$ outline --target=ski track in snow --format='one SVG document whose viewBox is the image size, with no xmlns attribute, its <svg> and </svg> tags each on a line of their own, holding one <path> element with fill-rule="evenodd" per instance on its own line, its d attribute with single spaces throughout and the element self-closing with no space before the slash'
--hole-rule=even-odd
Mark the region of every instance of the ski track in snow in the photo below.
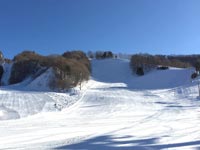
<svg viewBox="0 0 200 150">
<path fill-rule="evenodd" d="M 82 91 L 81 96 L 76 97 L 70 101 L 65 102 L 66 99 L 71 97 L 65 94 L 59 93 L 54 93 L 32 92 L 1 90 L 0 97 L 0 103 L 8 108 L 12 103 L 12 109 L 17 109 L 22 111 L 18 111 L 20 116 L 28 116 L 23 118 L 14 120 L 4 120 L 0 122 L 0 149 L 56 149 L 81 150 L 85 149 L 92 150 L 134 150 L 169 149 L 200 149 L 200 101 L 195 98 L 198 94 L 196 86 L 188 83 L 182 86 L 159 89 L 139 89 L 131 88 L 126 78 L 118 81 L 116 77 L 112 80 L 110 73 L 113 73 L 113 76 L 119 73 L 121 77 L 123 71 L 118 71 L 117 68 L 112 68 L 117 64 L 122 63 L 121 66 L 129 63 L 122 61 L 111 63 L 112 70 L 109 66 L 102 68 L 99 62 L 94 62 L 93 67 L 94 72 L 93 76 L 95 80 L 91 79 L 87 84 L 88 88 Z M 31 115 L 43 109 L 46 101 L 48 102 L 53 101 L 59 103 L 72 103 L 61 111 L 43 112 L 33 115 Z M 94 76 L 98 71 L 102 73 L 102 76 Z M 108 76 L 101 71 L 107 71 Z M 106 64 L 114 60 L 107 60 Z M 128 75 L 128 68 L 124 68 Z M 155 87 L 159 87 L 158 82 Z M 80 100 L 76 102 L 77 97 Z M 9 99 L 9 103 L 5 100 Z"/>
</svg>

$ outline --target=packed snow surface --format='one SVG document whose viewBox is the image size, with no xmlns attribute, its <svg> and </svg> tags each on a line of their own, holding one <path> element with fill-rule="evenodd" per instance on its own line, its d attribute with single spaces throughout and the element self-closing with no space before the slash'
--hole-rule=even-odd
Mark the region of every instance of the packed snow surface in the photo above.
<svg viewBox="0 0 200 150">
<path fill-rule="evenodd" d="M 192 71 L 191 69 L 180 69 L 172 68 L 162 71 L 155 70 L 148 73 L 147 75 L 140 77 L 133 75 L 129 67 L 129 62 L 125 60 L 115 60 L 110 59 L 106 60 L 92 60 L 93 71 L 91 79 L 78 94 L 44 92 L 29 90 L 18 90 L 7 87 L 1 89 L 0 92 L 0 120 L 0 149 L 44 149 L 91 150 L 124 150 L 167 149 L 189 149 L 200 150 L 200 102 L 197 98 L 198 92 L 196 83 L 191 83 L 190 78 Z M 60 106 L 60 111 L 53 110 L 55 104 Z"/>
</svg>

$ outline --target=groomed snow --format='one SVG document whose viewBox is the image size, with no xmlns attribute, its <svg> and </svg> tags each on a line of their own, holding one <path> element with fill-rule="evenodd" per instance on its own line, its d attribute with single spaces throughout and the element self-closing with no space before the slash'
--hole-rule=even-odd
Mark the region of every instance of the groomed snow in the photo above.
<svg viewBox="0 0 200 150">
<path fill-rule="evenodd" d="M 196 99 L 198 93 L 196 85 L 190 81 L 191 69 L 173 69 L 162 71 L 153 71 L 142 77 L 133 76 L 129 68 L 129 62 L 124 60 L 113 60 L 96 60 L 92 61 L 93 69 L 92 79 L 86 84 L 84 89 L 79 94 L 78 101 L 74 104 L 67 107 L 60 111 L 43 112 L 16 120 L 5 120 L 0 122 L 0 149 L 56 149 L 81 150 L 85 149 L 94 150 L 125 150 L 162 149 L 200 149 L 200 101 Z M 25 91 L 14 91 L 5 88 L 1 90 L 0 95 L 4 95 L 0 99 L 4 101 L 1 107 L 10 109 L 6 102 L 13 101 L 20 97 L 22 101 L 32 99 L 30 95 L 34 95 L 36 103 L 43 103 L 49 99 L 56 101 L 64 102 L 66 93 L 56 93 Z M 30 106 L 36 106 L 32 100 Z M 22 93 L 22 97 L 18 95 Z"/>
</svg>

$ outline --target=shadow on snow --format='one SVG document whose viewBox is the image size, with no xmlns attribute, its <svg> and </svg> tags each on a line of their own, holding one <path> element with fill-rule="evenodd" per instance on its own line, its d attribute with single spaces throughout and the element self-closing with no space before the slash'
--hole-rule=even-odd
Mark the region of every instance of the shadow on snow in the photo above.
<svg viewBox="0 0 200 150">
<path fill-rule="evenodd" d="M 134 140 L 129 140 L 130 136 L 120 137 L 115 137 L 108 135 L 106 136 L 100 136 L 89 139 L 78 143 L 66 145 L 59 147 L 54 148 L 54 149 L 59 150 L 101 150 L 143 150 L 152 149 L 159 150 L 157 149 L 176 148 L 181 148 L 189 146 L 192 147 L 196 147 L 198 150 L 200 146 L 200 140 L 187 142 L 180 143 L 166 144 L 158 144 L 158 142 L 159 138 L 153 138 Z"/>
</svg>

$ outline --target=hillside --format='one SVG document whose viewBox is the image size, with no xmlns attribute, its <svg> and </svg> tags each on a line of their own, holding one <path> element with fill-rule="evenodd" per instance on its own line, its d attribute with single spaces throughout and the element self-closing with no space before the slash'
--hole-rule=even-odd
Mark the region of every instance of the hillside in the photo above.
<svg viewBox="0 0 200 150">
<path fill-rule="evenodd" d="M 93 74 L 92 74 L 94 79 L 101 82 L 116 83 L 125 83 L 128 88 L 133 89 L 144 89 L 161 89 L 174 88 L 180 86 L 186 85 L 191 83 L 190 75 L 194 72 L 194 69 L 187 69 L 189 68 L 183 69 L 175 68 L 171 68 L 167 70 L 157 70 L 155 69 L 143 76 L 138 76 L 134 74 L 131 70 L 129 66 L 129 61 L 127 60 L 113 59 L 108 59 L 106 60 L 94 60 L 92 61 L 93 69 Z"/>
<path fill-rule="evenodd" d="M 49 74 L 48 80 L 40 81 L 41 86 L 43 83 L 45 90 L 54 91 L 58 91 L 67 90 L 77 86 L 79 84 L 89 79 L 91 69 L 90 62 L 85 53 L 77 50 L 78 51 L 67 51 L 61 55 L 55 55 L 43 56 L 33 51 L 24 51 L 15 56 L 12 60 L 7 61 L 7 59 L 4 59 L 3 54 L 0 63 L 0 81 L 1 85 L 11 85 L 20 84 L 23 82 L 32 82 L 41 75 L 45 74 Z M 39 90 L 43 90 L 41 87 Z"/>
<path fill-rule="evenodd" d="M 81 97 L 81 93 L 79 93 L 81 85 L 89 79 L 90 71 L 90 63 L 88 59 L 85 54 L 81 51 L 66 51 L 63 55 L 59 55 L 43 56 L 38 54 L 33 51 L 24 51 L 13 58 L 13 60 L 7 61 L 3 57 L 3 53 L 1 56 L 1 61 L 0 66 L 3 68 L 1 73 L 2 73 L 0 80 L 1 85 L 0 90 L 0 120 L 15 119 L 26 117 L 30 115 L 36 114 L 42 112 L 59 111 L 74 104 Z"/>
<path fill-rule="evenodd" d="M 82 149 L 97 150 L 108 149 L 108 150 L 147 149 L 200 149 L 200 134 L 199 119 L 200 115 L 199 108 L 200 104 L 196 97 L 198 94 L 195 83 L 190 83 L 190 69 L 181 69 L 173 68 L 163 71 L 159 71 L 155 70 L 142 77 L 133 76 L 126 60 L 115 60 L 110 59 L 106 60 L 92 60 L 92 69 L 93 71 L 91 79 L 85 86 L 87 88 L 81 91 L 79 99 L 75 104 L 65 108 L 61 111 L 55 112 L 46 112 L 20 119 L 0 122 L 0 149 L 73 149 L 78 150 Z M 21 104 L 15 104 L 19 107 L 25 99 L 29 100 L 35 97 L 31 103 L 31 107 L 25 107 L 30 109 L 37 103 L 43 105 L 45 101 L 41 102 L 39 100 L 45 100 L 50 102 L 63 99 L 68 100 L 71 96 L 66 97 L 67 94 L 57 93 L 48 93 L 16 91 L 12 91 L 9 89 L 1 89 L 2 95 L 1 99 L 5 99 L 4 103 L 9 106 L 8 102 L 14 102 L 19 96 Z M 6 110 L 4 106 L 2 110 Z"/>
</svg>

